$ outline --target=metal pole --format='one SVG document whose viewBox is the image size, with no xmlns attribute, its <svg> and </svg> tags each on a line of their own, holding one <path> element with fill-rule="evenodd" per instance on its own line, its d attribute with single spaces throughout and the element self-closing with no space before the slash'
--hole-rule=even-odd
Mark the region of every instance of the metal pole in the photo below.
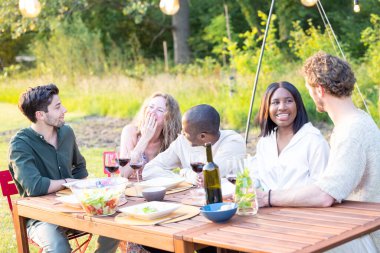
<svg viewBox="0 0 380 253">
<path fill-rule="evenodd" d="M 252 94 L 251 98 L 250 107 L 248 115 L 247 123 L 246 127 L 245 138 L 246 143 L 248 143 L 248 136 L 250 125 L 251 116 L 252 112 L 252 108 L 256 91 L 257 84 L 262 61 L 262 58 L 264 54 L 265 45 L 268 32 L 270 25 L 271 18 L 274 6 L 274 4 L 275 0 L 272 0 L 268 17 L 264 36 L 259 59 L 256 73 L 254 85 Z"/>
</svg>

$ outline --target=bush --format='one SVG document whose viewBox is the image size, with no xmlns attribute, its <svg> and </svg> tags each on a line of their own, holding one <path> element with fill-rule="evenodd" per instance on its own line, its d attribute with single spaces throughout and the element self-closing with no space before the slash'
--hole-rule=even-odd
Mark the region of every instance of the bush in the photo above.
<svg viewBox="0 0 380 253">
<path fill-rule="evenodd" d="M 79 16 L 75 16 L 71 19 L 66 20 L 62 23 L 52 33 L 49 38 L 45 39 L 36 40 L 33 46 L 32 50 L 37 59 L 37 69 L 43 74 L 52 74 L 56 76 L 62 76 L 72 77 L 76 75 L 87 74 L 91 75 L 104 73 L 105 69 L 107 68 L 102 44 L 100 40 L 100 33 L 96 31 L 94 32 L 89 31 Z"/>
<path fill-rule="evenodd" d="M 250 31 L 239 34 L 239 37 L 243 39 L 242 46 L 239 46 L 237 42 L 230 41 L 225 38 L 225 42 L 227 43 L 227 49 L 228 53 L 231 57 L 231 65 L 236 69 L 238 73 L 244 75 L 256 73 L 260 54 L 261 52 L 261 45 L 264 39 L 265 27 L 268 18 L 266 14 L 260 11 L 259 10 L 258 15 L 262 21 L 261 24 L 263 27 L 260 32 L 255 27 Z M 276 36 L 277 30 L 274 24 L 277 18 L 274 14 L 272 18 L 265 46 L 265 53 L 262 62 L 261 71 L 262 75 L 270 74 L 274 72 L 282 72 L 283 70 L 282 66 L 285 60 L 285 59 L 278 45 L 279 42 Z"/>
<path fill-rule="evenodd" d="M 361 40 L 368 49 L 366 55 L 366 62 L 368 65 L 368 72 L 370 76 L 376 83 L 380 84 L 380 73 L 379 69 L 380 55 L 380 16 L 373 14 L 371 18 L 372 27 L 365 28 L 361 34 Z"/>
<path fill-rule="evenodd" d="M 309 28 L 305 32 L 300 25 L 300 21 L 293 22 L 293 26 L 294 30 L 290 32 L 291 39 L 289 41 L 289 46 L 291 50 L 297 57 L 303 61 L 305 60 L 317 52 L 322 50 L 333 55 L 339 55 L 337 48 L 334 48 L 335 42 L 331 36 L 331 40 L 328 35 L 328 29 L 323 33 L 320 27 L 314 27 L 311 20 L 308 20 Z"/>
</svg>

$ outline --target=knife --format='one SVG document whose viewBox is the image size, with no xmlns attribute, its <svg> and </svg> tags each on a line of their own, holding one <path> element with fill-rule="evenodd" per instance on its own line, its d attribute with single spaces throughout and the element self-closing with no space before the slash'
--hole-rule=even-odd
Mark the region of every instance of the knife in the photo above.
<svg viewBox="0 0 380 253">
<path fill-rule="evenodd" d="M 187 213 L 178 213 L 177 215 L 161 219 L 153 223 L 152 225 L 160 225 L 161 223 L 169 221 L 183 216 L 187 215 Z"/>
</svg>

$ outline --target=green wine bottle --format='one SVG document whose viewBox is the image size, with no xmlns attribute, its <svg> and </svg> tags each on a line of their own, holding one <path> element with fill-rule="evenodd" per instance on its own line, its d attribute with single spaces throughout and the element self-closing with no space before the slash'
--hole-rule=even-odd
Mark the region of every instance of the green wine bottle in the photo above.
<svg viewBox="0 0 380 253">
<path fill-rule="evenodd" d="M 211 145 L 211 143 L 206 143 L 205 146 L 206 147 L 207 163 L 203 168 L 204 182 L 204 187 L 206 195 L 206 200 L 207 204 L 209 204 L 223 202 L 222 197 L 221 187 L 221 183 L 219 169 L 218 165 L 216 165 L 213 161 Z"/>
</svg>

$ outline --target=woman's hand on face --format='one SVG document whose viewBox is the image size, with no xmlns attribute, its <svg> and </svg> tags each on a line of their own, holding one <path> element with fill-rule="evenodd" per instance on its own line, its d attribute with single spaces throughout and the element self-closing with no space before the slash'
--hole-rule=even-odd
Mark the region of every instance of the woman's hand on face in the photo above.
<svg viewBox="0 0 380 253">
<path fill-rule="evenodd" d="M 143 138 L 148 141 L 150 141 L 154 135 L 157 128 L 157 121 L 155 117 L 151 113 L 147 113 L 147 114 L 145 117 L 141 130 L 141 138 Z"/>
</svg>

